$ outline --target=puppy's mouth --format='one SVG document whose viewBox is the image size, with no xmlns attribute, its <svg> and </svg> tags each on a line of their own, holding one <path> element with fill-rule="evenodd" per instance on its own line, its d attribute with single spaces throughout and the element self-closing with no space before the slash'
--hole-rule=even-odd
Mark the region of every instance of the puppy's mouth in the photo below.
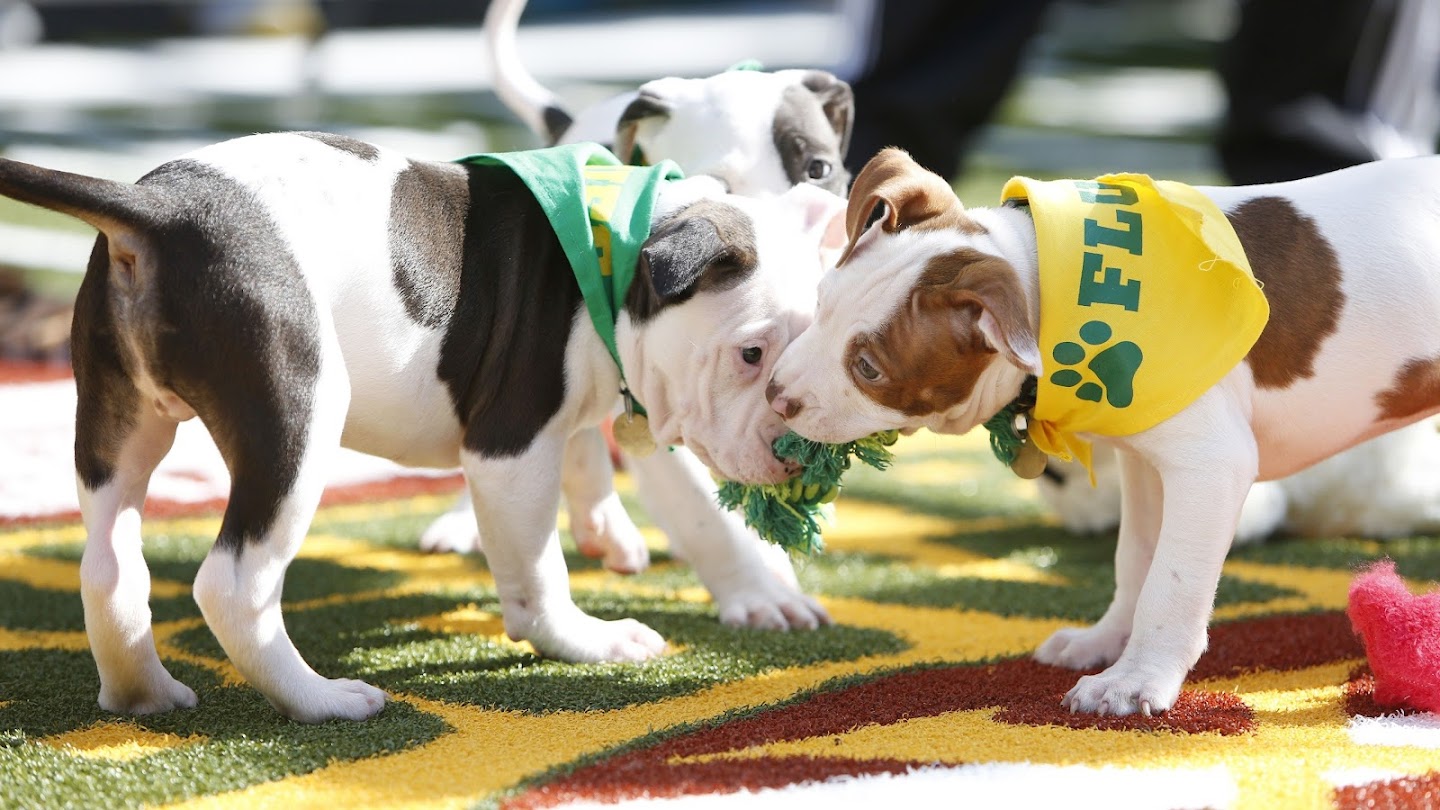
<svg viewBox="0 0 1440 810">
<path fill-rule="evenodd" d="M 720 479 L 745 484 L 776 484 L 790 479 L 799 472 L 799 467 L 793 462 L 775 456 L 772 449 L 770 456 L 757 464 L 737 463 L 727 463 L 736 459 L 718 459 L 699 447 L 690 446 L 697 458 Z"/>
</svg>

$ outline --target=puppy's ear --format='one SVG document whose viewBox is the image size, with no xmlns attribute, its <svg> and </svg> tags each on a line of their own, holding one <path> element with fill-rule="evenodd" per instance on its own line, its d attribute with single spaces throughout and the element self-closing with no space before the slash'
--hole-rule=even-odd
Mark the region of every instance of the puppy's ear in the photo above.
<svg viewBox="0 0 1440 810">
<path fill-rule="evenodd" d="M 848 84 L 827 71 L 814 70 L 806 72 L 801 84 L 815 94 L 820 103 L 823 112 L 837 136 L 839 144 L 838 151 L 841 158 L 847 153 L 853 127 L 854 115 L 854 100 L 852 90 Z"/>
<path fill-rule="evenodd" d="M 881 151 L 862 168 L 851 189 L 846 219 L 848 243 L 837 264 L 843 264 L 853 252 L 857 241 L 865 231 L 877 206 L 884 205 L 882 228 L 886 233 L 895 233 L 945 215 L 965 219 L 962 206 L 947 182 L 919 165 L 902 149 L 888 148 Z"/>
<path fill-rule="evenodd" d="M 636 273 L 625 304 L 627 313 L 637 322 L 649 320 L 666 307 L 683 302 L 698 292 L 727 289 L 740 283 L 754 271 L 758 263 L 754 232 L 747 217 L 732 206 L 705 199 L 690 206 L 658 226 L 641 248 Z"/>
<path fill-rule="evenodd" d="M 830 259 L 846 244 L 845 225 L 846 200 L 820 187 L 808 184 L 800 184 L 791 188 L 781 196 L 781 200 L 798 208 L 801 214 L 802 231 L 817 238 L 822 255 Z"/>
<path fill-rule="evenodd" d="M 666 118 L 670 115 L 672 108 L 655 90 L 643 86 L 622 113 L 617 123 L 617 128 L 614 153 L 621 161 L 628 163 L 641 164 L 648 162 L 643 155 L 635 156 L 635 152 L 639 125 L 644 121 L 659 118 Z"/>
<path fill-rule="evenodd" d="M 1037 376 L 1042 372 L 1037 335 L 1029 317 L 1029 306 L 1023 283 L 1014 267 L 1004 259 L 967 248 L 930 259 L 915 290 L 915 306 L 944 307 L 951 313 L 952 326 L 960 343 L 973 342 L 977 332 L 988 348 L 1001 353 L 1010 363 Z"/>
</svg>

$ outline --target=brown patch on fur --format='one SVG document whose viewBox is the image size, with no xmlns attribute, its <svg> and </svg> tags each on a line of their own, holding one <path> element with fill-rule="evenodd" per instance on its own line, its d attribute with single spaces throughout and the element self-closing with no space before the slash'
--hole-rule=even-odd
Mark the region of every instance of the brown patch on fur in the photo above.
<svg viewBox="0 0 1440 810">
<path fill-rule="evenodd" d="M 889 234 L 913 227 L 932 229 L 953 229 L 972 234 L 982 234 L 986 232 L 984 227 L 968 216 L 949 184 L 944 179 L 920 166 L 904 151 L 888 147 L 875 156 L 863 167 L 851 189 L 846 216 L 846 226 L 849 240 L 836 266 L 843 265 L 850 256 L 858 239 L 863 233 L 876 206 L 883 202 L 886 207 L 882 229 Z"/>
<path fill-rule="evenodd" d="M 990 346 L 978 326 L 981 315 L 988 310 L 1010 342 L 1025 341 L 1035 345 L 1019 275 L 1007 261 L 972 249 L 964 249 L 930 259 L 905 307 L 877 332 L 857 335 L 846 349 L 845 365 L 858 387 L 877 403 L 914 417 L 946 411 L 968 398 L 980 373 L 996 358 L 996 350 Z M 885 376 L 876 382 L 868 381 L 855 370 L 856 359 L 863 351 L 871 364 Z"/>
<path fill-rule="evenodd" d="M 1412 359 L 1398 372 L 1391 387 L 1375 396 L 1381 419 L 1407 419 L 1440 407 L 1440 357 Z"/>
<path fill-rule="evenodd" d="M 1287 388 L 1297 381 L 1314 376 L 1314 361 L 1324 340 L 1336 331 L 1345 298 L 1340 288 L 1342 274 L 1334 251 L 1312 219 L 1298 211 L 1289 201 L 1276 197 L 1259 197 L 1246 201 L 1227 215 L 1266 294 L 1270 307 L 1270 320 L 1247 357 L 1257 386 L 1263 389 Z"/>
</svg>

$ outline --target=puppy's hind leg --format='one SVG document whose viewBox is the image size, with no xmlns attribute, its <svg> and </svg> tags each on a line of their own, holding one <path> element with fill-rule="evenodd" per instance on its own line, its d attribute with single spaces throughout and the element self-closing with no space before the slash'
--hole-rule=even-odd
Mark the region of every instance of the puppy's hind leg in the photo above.
<svg viewBox="0 0 1440 810">
<path fill-rule="evenodd" d="M 1136 603 L 1152 561 L 1161 526 L 1162 495 L 1159 475 L 1145 460 L 1129 452 L 1117 452 L 1123 496 L 1121 520 L 1115 556 L 1116 588 L 1110 605 L 1100 620 L 1089 628 L 1064 628 L 1055 633 L 1035 652 L 1035 659 L 1043 663 L 1075 669 L 1110 666 L 1119 658 L 1131 633 Z"/>
<path fill-rule="evenodd" d="M 473 504 L 468 491 L 462 492 L 445 512 L 435 518 L 422 533 L 419 543 L 420 550 L 435 553 L 469 553 L 482 550 Z"/>
<path fill-rule="evenodd" d="M 562 486 L 567 506 L 571 532 L 580 551 L 590 557 L 601 557 L 607 569 L 620 573 L 637 573 L 649 565 L 649 552 L 644 540 L 614 489 L 614 472 L 609 450 L 600 429 L 584 428 L 573 434 L 567 442 L 562 470 Z"/>
<path fill-rule="evenodd" d="M 649 565 L 649 552 L 644 540 L 614 489 L 613 465 L 604 438 L 598 429 L 585 428 L 572 435 L 566 445 L 562 479 L 572 534 L 581 552 L 591 557 L 602 557 L 606 568 L 619 573 L 637 573 Z M 483 550 L 472 501 L 467 491 L 444 513 L 431 522 L 419 540 L 423 551 L 465 553 Z"/>
<path fill-rule="evenodd" d="M 141 515 L 150 475 L 172 445 L 177 423 L 155 411 L 120 369 L 118 354 L 96 352 L 107 341 L 77 332 L 76 346 L 84 348 L 75 361 L 79 399 L 77 409 L 76 456 L 79 498 L 87 535 L 80 572 L 86 631 L 100 678 L 99 704 L 106 711 L 128 714 L 149 714 L 196 706 L 196 693 L 170 675 L 158 657 L 151 624 L 149 571 L 141 552 Z"/>
<path fill-rule="evenodd" d="M 284 574 L 304 539 L 323 490 L 327 462 L 338 446 L 349 401 L 349 386 L 337 348 L 331 348 L 320 364 L 322 371 L 304 380 L 303 368 L 276 373 L 233 401 L 223 396 L 202 411 L 232 474 L 231 495 L 217 540 L 200 569 L 195 582 L 195 597 L 211 630 L 241 674 L 282 713 L 296 721 L 315 723 L 333 719 L 361 720 L 381 711 L 387 698 L 381 690 L 357 680 L 324 678 L 304 661 L 285 629 L 281 609 Z M 259 365 L 250 372 L 261 375 L 274 370 Z"/>
</svg>

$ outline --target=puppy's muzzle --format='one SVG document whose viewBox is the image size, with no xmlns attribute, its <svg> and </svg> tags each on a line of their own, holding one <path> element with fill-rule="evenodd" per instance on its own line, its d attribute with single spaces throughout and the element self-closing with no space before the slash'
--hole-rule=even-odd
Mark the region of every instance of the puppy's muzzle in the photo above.
<svg viewBox="0 0 1440 810">
<path fill-rule="evenodd" d="M 786 397 L 783 388 L 772 379 L 767 385 L 766 398 L 773 410 L 787 420 L 792 419 L 800 413 L 803 406 L 799 400 Z"/>
</svg>

